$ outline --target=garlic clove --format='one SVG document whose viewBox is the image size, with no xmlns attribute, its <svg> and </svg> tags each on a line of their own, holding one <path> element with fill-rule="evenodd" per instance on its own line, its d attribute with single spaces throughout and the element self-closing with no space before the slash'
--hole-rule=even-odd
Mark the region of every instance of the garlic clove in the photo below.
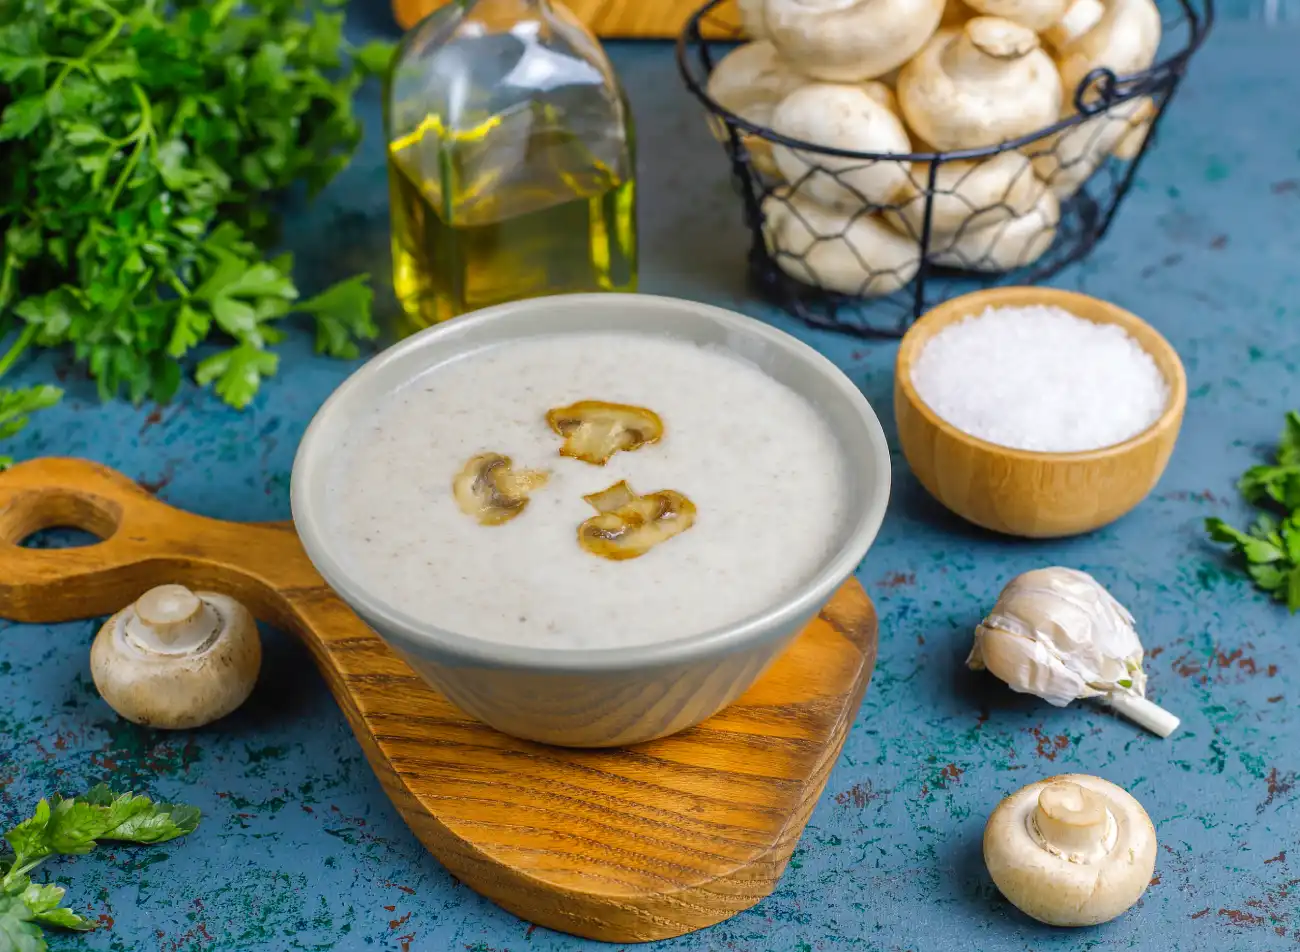
<svg viewBox="0 0 1300 952">
<path fill-rule="evenodd" d="M 987 669 L 1017 692 L 1034 694 L 1057 706 L 1067 706 L 1073 699 L 1096 698 L 1163 738 L 1178 726 L 1178 718 L 1145 699 L 1146 677 L 1142 669 L 1143 651 L 1131 614 L 1090 575 L 1076 570 L 1054 567 L 1023 573 L 1006 585 L 989 615 L 977 628 L 968 666 L 975 670 Z"/>
</svg>

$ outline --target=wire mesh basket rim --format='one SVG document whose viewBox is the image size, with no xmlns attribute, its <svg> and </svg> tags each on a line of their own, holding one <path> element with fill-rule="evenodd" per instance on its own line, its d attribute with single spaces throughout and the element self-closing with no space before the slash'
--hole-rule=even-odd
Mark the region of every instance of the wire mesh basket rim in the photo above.
<svg viewBox="0 0 1300 952">
<path fill-rule="evenodd" d="M 1072 127 L 1078 126 L 1122 103 L 1133 101 L 1176 84 L 1191 56 L 1202 46 L 1214 21 L 1214 0 L 1198 0 L 1205 13 L 1198 13 L 1194 6 L 1197 0 L 1176 0 L 1183 10 L 1188 31 L 1187 43 L 1180 49 L 1143 71 L 1121 76 L 1104 67 L 1094 69 L 1084 76 L 1074 91 L 1075 112 L 1047 127 L 991 146 L 947 151 L 901 153 L 862 152 L 838 148 L 785 136 L 770 128 L 746 120 L 717 102 L 707 92 L 707 78 L 714 68 L 703 49 L 703 81 L 694 74 L 688 53 L 689 49 L 708 43 L 744 42 L 743 38 L 706 40 L 701 33 L 701 21 L 718 6 L 736 0 L 709 0 L 688 19 L 677 40 L 676 55 L 679 72 L 689 92 L 713 115 L 729 125 L 774 144 L 816 155 L 865 162 L 927 162 L 936 163 L 981 159 L 1024 148 Z M 1098 92 L 1096 97 L 1089 97 L 1090 89 Z"/>
</svg>

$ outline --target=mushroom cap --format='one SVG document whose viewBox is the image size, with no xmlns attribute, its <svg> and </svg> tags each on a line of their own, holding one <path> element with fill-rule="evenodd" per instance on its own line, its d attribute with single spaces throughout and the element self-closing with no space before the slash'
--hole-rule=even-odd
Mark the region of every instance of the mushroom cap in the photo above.
<svg viewBox="0 0 1300 952">
<path fill-rule="evenodd" d="M 1147 69 L 1153 62 L 1161 40 L 1162 28 L 1159 10 L 1153 0 L 1106 0 L 1104 13 L 1096 26 L 1059 48 L 1057 54 L 1065 101 L 1071 106 L 1079 83 L 1093 68 L 1106 67 L 1121 77 Z"/>
<path fill-rule="evenodd" d="M 767 34 L 765 11 L 766 0 L 737 0 L 740 23 L 745 35 L 751 40 L 764 39 Z"/>
<path fill-rule="evenodd" d="M 707 90 L 710 97 L 721 106 L 738 116 L 758 126 L 769 126 L 773 110 L 783 98 L 809 81 L 782 61 L 771 42 L 761 40 L 742 45 L 720 60 L 710 75 Z M 755 135 L 749 134 L 742 137 L 754 165 L 762 172 L 773 177 L 780 175 L 771 155 L 771 143 Z M 711 114 L 710 127 L 716 138 L 725 143 L 728 139 L 726 124 Z"/>
<path fill-rule="evenodd" d="M 889 228 L 879 217 L 860 209 L 856 212 L 827 209 L 803 197 L 792 197 L 788 189 L 780 189 L 763 202 L 764 234 L 768 249 L 778 266 L 791 277 L 813 286 L 857 296 L 876 296 L 890 293 L 903 287 L 917 274 L 920 262 L 918 243 Z"/>
<path fill-rule="evenodd" d="M 710 97 L 729 111 L 757 125 L 765 126 L 769 123 L 773 109 L 784 97 L 809 81 L 784 62 L 771 42 L 760 40 L 737 47 L 720 60 L 709 76 L 707 91 Z"/>
<path fill-rule="evenodd" d="M 980 229 L 1027 214 L 1033 209 L 1045 185 L 1035 176 L 1028 157 L 1013 151 L 1001 153 L 984 160 L 953 160 L 940 163 L 935 177 L 935 189 L 931 206 L 931 234 L 938 236 L 952 235 L 963 229 Z M 902 233 L 918 240 L 923 233 L 931 163 L 916 163 L 904 194 L 909 195 L 897 210 L 887 210 L 884 214 L 887 221 Z"/>
<path fill-rule="evenodd" d="M 1035 33 L 1006 19 L 977 16 L 959 29 L 940 30 L 901 71 L 897 86 L 898 102 L 912 132 L 940 150 L 988 147 L 1022 136 L 1056 122 L 1061 106 L 1061 81 L 1053 59 L 1039 48 Z"/>
<path fill-rule="evenodd" d="M 159 593 L 157 588 L 110 618 L 101 628 L 91 647 L 91 673 L 97 689 L 109 706 L 126 719 L 145 726 L 168 729 L 186 729 L 204 725 L 230 714 L 248 698 L 257 679 L 261 661 L 261 645 L 255 622 L 246 608 L 230 597 L 210 592 L 184 593 L 203 604 L 217 618 L 217 628 L 189 651 L 157 650 L 136 634 L 136 623 L 147 618 L 164 621 L 192 603 L 175 590 Z M 144 616 L 137 616 L 137 605 Z"/>
<path fill-rule="evenodd" d="M 1093 775 L 1070 774 L 1051 777 L 1024 787 L 1003 799 L 988 818 L 983 839 L 984 859 L 995 884 L 1009 901 L 1034 919 L 1056 926 L 1090 926 L 1111 920 L 1130 908 L 1142 896 L 1154 873 L 1157 845 L 1154 827 L 1140 803 L 1121 787 Z M 1037 815 L 1040 803 L 1053 814 L 1046 838 L 1041 834 L 1044 818 Z M 1089 844 L 1098 806 L 1105 810 L 1095 843 Z"/>
<path fill-rule="evenodd" d="M 1129 116 L 1124 133 L 1112 150 L 1112 154 L 1123 161 L 1130 161 L 1136 158 L 1142 149 L 1149 134 L 1157 110 L 1152 97 L 1142 97 L 1139 101 L 1140 105 Z"/>
<path fill-rule="evenodd" d="M 1032 209 L 1026 214 L 984 227 L 962 229 L 941 243 L 933 258 L 934 262 L 944 266 L 984 272 L 1005 272 L 1033 263 L 1048 250 L 1055 238 L 1060 217 L 1060 203 L 1052 191 L 1042 189 Z"/>
<path fill-rule="evenodd" d="M 1036 173 L 1060 199 L 1064 200 L 1075 194 L 1118 145 L 1129 131 L 1132 118 L 1141 108 L 1141 98 L 1121 103 L 1080 123 L 1038 140 L 1024 147 L 1022 151 L 1030 156 Z M 1063 114 L 1072 114 L 1072 105 Z"/>
<path fill-rule="evenodd" d="M 889 153 L 905 155 L 911 152 L 911 142 L 900 118 L 880 102 L 888 100 L 879 84 L 849 86 L 814 82 L 796 89 L 781 101 L 772 114 L 771 128 L 780 135 L 821 146 L 863 153 Z M 772 156 L 785 179 L 794 184 L 799 194 L 832 208 L 857 209 L 866 203 L 887 204 L 908 184 L 910 163 L 906 161 L 880 161 L 828 156 L 774 144 Z"/>
<path fill-rule="evenodd" d="M 767 0 L 765 14 L 767 34 L 785 59 L 801 72 L 816 79 L 844 82 L 854 82 L 878 77 L 906 63 L 924 44 L 938 26 L 946 0 Z"/>
<path fill-rule="evenodd" d="M 1068 0 L 964 0 L 968 5 L 980 13 L 1010 20 L 1036 32 L 1040 32 L 1056 24 L 1066 12 Z"/>
</svg>

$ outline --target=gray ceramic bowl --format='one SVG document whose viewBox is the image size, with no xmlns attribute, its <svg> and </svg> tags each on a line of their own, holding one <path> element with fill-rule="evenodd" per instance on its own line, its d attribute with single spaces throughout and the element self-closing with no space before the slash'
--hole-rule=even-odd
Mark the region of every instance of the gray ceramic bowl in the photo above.
<svg viewBox="0 0 1300 952">
<path fill-rule="evenodd" d="M 416 334 L 377 356 L 345 381 L 317 413 L 302 439 L 292 471 L 292 515 L 308 556 L 331 587 L 427 681 L 465 711 L 507 734 L 551 744 L 586 747 L 632 744 L 677 732 L 700 722 L 739 696 L 768 666 L 856 568 L 876 536 L 887 506 L 890 482 L 890 458 L 881 425 L 865 398 L 845 375 L 812 348 L 754 319 L 702 304 L 656 296 L 591 294 L 547 297 L 493 307 Z M 397 386 L 434 367 L 484 347 L 529 336 L 588 332 L 602 330 L 649 332 L 730 349 L 817 406 L 840 441 L 847 461 L 851 510 L 824 564 L 803 586 L 762 613 L 711 631 L 688 633 L 672 641 L 633 647 L 583 650 L 509 646 L 475 638 L 473 632 L 447 632 L 405 613 L 402 606 L 384 603 L 348 573 L 336 541 L 324 529 L 326 462 L 351 424 Z"/>
</svg>

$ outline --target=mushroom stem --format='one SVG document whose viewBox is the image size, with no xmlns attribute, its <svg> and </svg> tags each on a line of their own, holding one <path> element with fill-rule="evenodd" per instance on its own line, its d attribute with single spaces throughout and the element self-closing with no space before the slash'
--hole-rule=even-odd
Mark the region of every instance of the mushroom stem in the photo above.
<svg viewBox="0 0 1300 952">
<path fill-rule="evenodd" d="M 1086 856 L 1108 852 L 1113 843 L 1117 832 L 1115 820 L 1108 811 L 1104 799 L 1092 790 L 1070 781 L 1051 782 L 1041 790 L 1031 818 L 1033 828 L 1047 848 L 1066 856 Z"/>
<path fill-rule="evenodd" d="M 995 77 L 1001 74 L 1007 61 L 1020 59 L 1039 47 L 1038 38 L 1032 30 L 1010 21 L 992 17 L 976 17 L 965 24 L 960 33 L 949 45 L 943 55 L 944 66 L 949 75 L 957 78 L 975 80 Z"/>
<path fill-rule="evenodd" d="M 1105 12 L 1105 8 L 1099 0 L 1074 0 L 1058 22 L 1044 31 L 1042 35 L 1057 49 L 1061 49 L 1084 35 L 1100 22 Z M 1074 90 L 1067 90 L 1067 95 L 1072 95 Z"/>
<path fill-rule="evenodd" d="M 174 584 L 155 587 L 142 595 L 134 604 L 134 613 L 125 627 L 125 634 L 141 649 L 163 654 L 187 654 L 197 650 L 220 630 L 221 618 L 212 606 L 183 586 Z"/>
<path fill-rule="evenodd" d="M 1121 714 L 1160 737 L 1167 738 L 1180 724 L 1179 718 L 1146 698 L 1132 694 L 1119 692 L 1106 695 L 1103 701 Z"/>
</svg>

